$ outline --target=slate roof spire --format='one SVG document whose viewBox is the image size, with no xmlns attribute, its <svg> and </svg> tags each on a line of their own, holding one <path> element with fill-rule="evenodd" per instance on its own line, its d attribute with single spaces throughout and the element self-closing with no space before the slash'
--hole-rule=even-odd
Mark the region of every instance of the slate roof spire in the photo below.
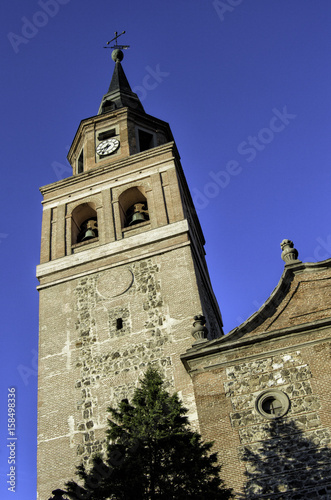
<svg viewBox="0 0 331 500">
<path fill-rule="evenodd" d="M 112 58 L 115 62 L 115 66 L 108 92 L 103 97 L 100 105 L 98 114 L 108 113 L 109 112 L 120 108 L 127 107 L 144 113 L 144 109 L 137 95 L 132 90 L 126 76 L 121 63 L 124 56 L 123 51 L 119 48 L 115 48 L 112 53 Z"/>
</svg>

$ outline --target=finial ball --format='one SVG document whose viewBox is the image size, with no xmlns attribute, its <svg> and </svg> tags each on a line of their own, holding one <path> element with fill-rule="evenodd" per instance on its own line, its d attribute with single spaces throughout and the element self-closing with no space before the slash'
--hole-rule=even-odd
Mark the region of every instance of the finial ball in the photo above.
<svg viewBox="0 0 331 500">
<path fill-rule="evenodd" d="M 124 55 L 122 51 L 123 50 L 118 49 L 114 49 L 111 56 L 113 60 L 113 61 L 117 62 L 121 62 L 123 59 Z"/>
</svg>

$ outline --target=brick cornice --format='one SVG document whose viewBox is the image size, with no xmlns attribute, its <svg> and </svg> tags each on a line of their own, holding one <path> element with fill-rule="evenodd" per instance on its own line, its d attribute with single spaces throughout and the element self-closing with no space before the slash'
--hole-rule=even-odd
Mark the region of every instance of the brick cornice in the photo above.
<svg viewBox="0 0 331 500">
<path fill-rule="evenodd" d="M 238 340 L 228 341 L 227 336 L 211 341 L 204 343 L 202 347 L 193 347 L 181 355 L 181 359 L 185 367 L 188 371 L 192 371 L 194 362 L 203 358 L 208 358 L 218 356 L 216 355 L 232 351 L 237 351 L 264 343 L 268 343 L 275 340 L 279 340 L 290 337 L 302 336 L 310 332 L 331 328 L 331 318 L 326 319 L 320 320 L 266 333 L 243 338 Z M 306 342 L 301 338 L 296 343 L 294 339 L 291 344 L 291 349 L 308 344 L 315 344 L 327 340 L 331 340 L 331 333 L 322 339 L 310 340 Z M 247 357 L 256 357 L 262 355 L 259 353 L 255 354 L 251 351 L 250 356 L 240 356 L 240 359 Z M 266 356 L 267 349 L 263 349 L 263 356 Z M 214 367 L 219 364 L 215 359 Z M 284 345 L 279 349 L 284 351 Z M 272 351 L 278 350 L 273 347 Z M 233 358 L 230 363 L 233 363 Z M 208 368 L 212 367 L 208 365 Z"/>
<path fill-rule="evenodd" d="M 94 179 L 100 176 L 101 173 L 106 174 L 127 166 L 134 167 L 135 164 L 143 162 L 149 159 L 157 160 L 161 155 L 167 155 L 171 154 L 171 157 L 179 158 L 179 154 L 176 146 L 174 142 L 169 142 L 169 143 L 129 156 L 126 158 L 112 163 L 108 165 L 101 165 L 84 173 L 69 177 L 41 187 L 40 190 L 43 196 L 44 196 L 57 191 L 62 188 L 73 187 L 89 179 Z"/>
</svg>

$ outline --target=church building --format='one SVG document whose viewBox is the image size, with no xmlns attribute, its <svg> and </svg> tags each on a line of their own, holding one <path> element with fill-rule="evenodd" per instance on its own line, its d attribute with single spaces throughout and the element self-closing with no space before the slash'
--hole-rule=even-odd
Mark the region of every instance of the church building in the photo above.
<svg viewBox="0 0 331 500">
<path fill-rule="evenodd" d="M 121 64 L 123 53 L 116 41 L 112 56 L 115 66 L 108 92 L 103 96 L 97 115 L 81 121 L 68 154 L 73 171 L 72 176 L 41 188 L 43 209 L 40 265 L 36 268 L 39 281 L 40 310 L 38 404 L 38 500 L 48 500 L 52 491 L 74 477 L 76 464 L 88 462 L 92 454 L 103 449 L 108 406 L 116 406 L 121 399 L 130 397 L 150 364 L 166 378 L 169 391 L 177 391 L 188 410 L 190 420 L 206 441 L 214 440 L 222 465 L 222 477 L 238 498 L 292 499 L 331 498 L 330 445 L 330 399 L 331 259 L 320 263 L 303 264 L 289 239 L 282 242 L 285 270 L 276 289 L 257 313 L 227 335 L 223 334 L 221 314 L 212 289 L 205 259 L 204 239 L 182 168 L 178 151 L 168 124 L 146 113 L 137 95 L 132 91 Z"/>
</svg>

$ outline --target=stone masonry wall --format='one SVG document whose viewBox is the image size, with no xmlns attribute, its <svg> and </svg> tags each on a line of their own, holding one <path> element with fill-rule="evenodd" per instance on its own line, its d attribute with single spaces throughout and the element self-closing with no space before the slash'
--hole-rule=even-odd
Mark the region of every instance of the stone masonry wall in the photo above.
<svg viewBox="0 0 331 500">
<path fill-rule="evenodd" d="M 238 457 L 245 463 L 247 480 L 245 490 L 247 499 L 260 498 L 290 500 L 295 499 L 328 498 L 331 493 L 331 453 L 327 447 L 330 443 L 330 432 L 328 428 L 323 427 L 319 413 L 320 405 L 319 397 L 313 394 L 311 381 L 312 375 L 308 364 L 304 362 L 300 351 L 293 351 L 231 366 L 226 369 L 227 380 L 224 384 L 225 396 L 231 400 L 232 408 L 230 415 L 231 427 L 238 430 L 240 441 L 238 448 Z M 289 410 L 283 418 L 269 419 L 259 413 L 256 407 L 256 401 L 261 392 L 275 388 L 286 394 L 290 401 Z"/>
<path fill-rule="evenodd" d="M 202 309 L 196 284 L 190 250 L 185 247 L 170 252 L 93 273 L 40 290 L 40 362 L 38 424 L 38 454 L 39 500 L 48 500 L 51 490 L 63 486 L 64 482 L 74 477 L 75 466 L 81 462 L 88 463 L 92 453 L 103 450 L 108 407 L 117 405 L 122 398 L 130 398 L 149 364 L 158 368 L 165 377 L 170 390 L 177 390 L 189 412 L 192 422 L 197 418 L 192 382 L 180 359 L 180 354 L 190 347 L 194 340 L 191 335 L 192 317 Z"/>
<path fill-rule="evenodd" d="M 76 327 L 79 340 L 75 343 L 78 350 L 76 367 L 80 369 L 81 376 L 76 383 L 76 389 L 80 390 L 81 401 L 79 405 L 83 418 L 77 423 L 77 430 L 85 432 L 83 442 L 77 445 L 77 454 L 87 461 L 93 452 L 100 451 L 102 447 L 100 441 L 95 439 L 94 426 L 94 415 L 98 402 L 95 392 L 95 387 L 100 381 L 118 379 L 112 395 L 107 404 L 115 406 L 124 397 L 131 397 L 136 385 L 136 377 L 129 383 L 123 383 L 124 375 L 133 372 L 142 373 L 150 363 L 160 369 L 173 387 L 173 377 L 169 368 L 172 364 L 170 356 L 165 355 L 162 346 L 173 341 L 172 334 L 161 333 L 161 328 L 163 323 L 162 308 L 163 303 L 160 292 L 160 287 L 156 277 L 160 269 L 149 260 L 133 264 L 132 269 L 125 273 L 130 281 L 130 271 L 134 274 L 135 279 L 127 293 L 127 305 L 118 305 L 108 310 L 108 337 L 115 348 L 102 353 L 94 346 L 98 339 L 97 322 L 97 313 L 101 304 L 108 300 L 106 288 L 102 286 L 103 296 L 98 289 L 99 274 L 79 280 L 75 291 L 77 302 L 77 318 Z M 144 338 L 139 343 L 139 336 L 135 333 L 135 341 L 128 344 L 127 339 L 122 346 L 121 340 L 132 337 L 132 329 L 130 315 L 130 297 L 138 293 L 141 297 L 146 318 L 144 324 Z M 113 293 L 108 288 L 108 295 Z M 103 274 L 102 280 L 106 281 Z M 146 343 L 146 335 L 149 339 Z"/>
</svg>

